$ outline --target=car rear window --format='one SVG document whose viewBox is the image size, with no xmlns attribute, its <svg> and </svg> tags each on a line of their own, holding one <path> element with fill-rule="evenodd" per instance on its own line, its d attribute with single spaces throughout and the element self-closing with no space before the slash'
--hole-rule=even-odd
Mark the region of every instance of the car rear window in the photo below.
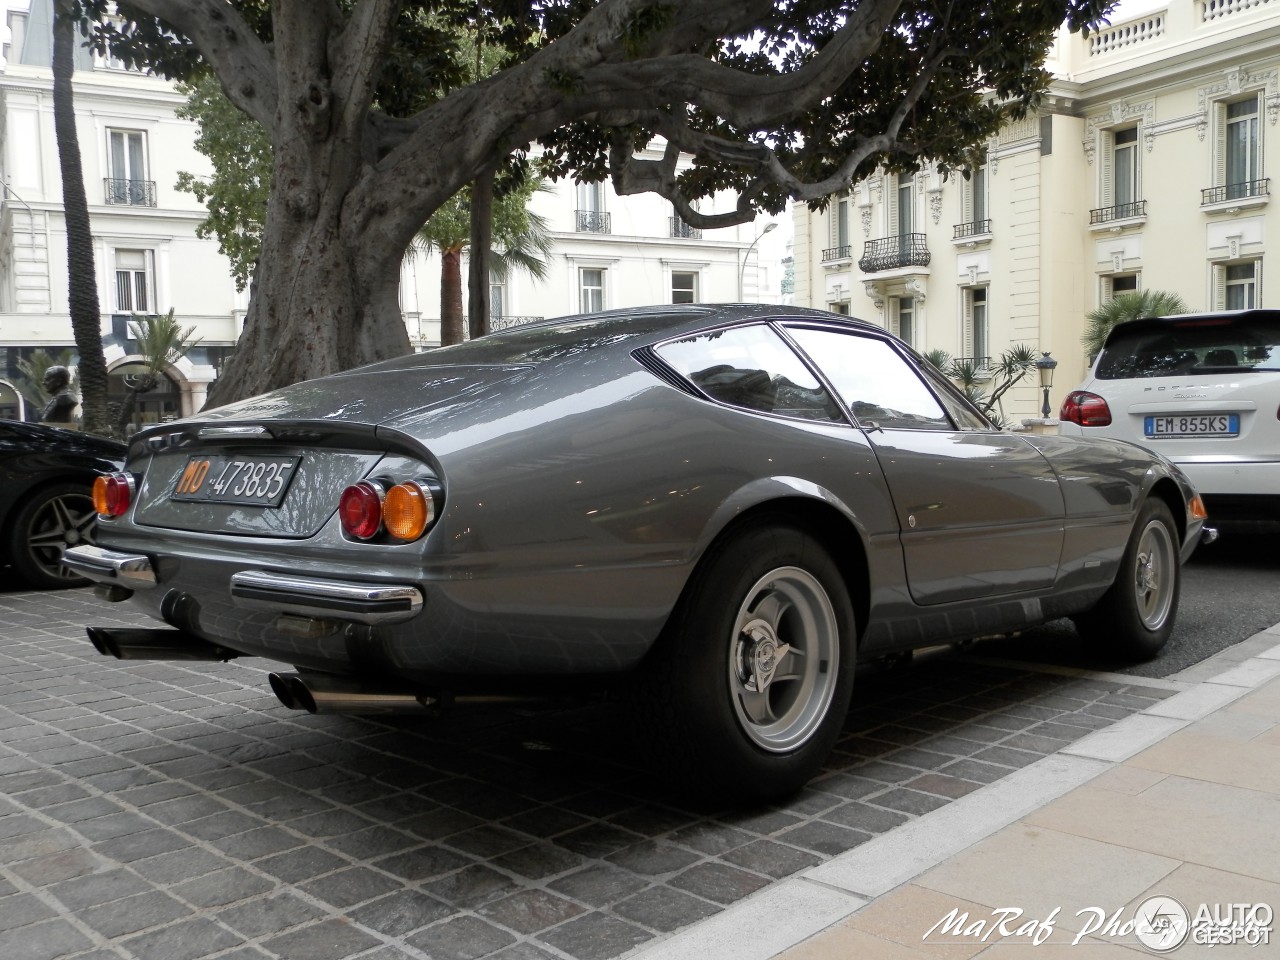
<svg viewBox="0 0 1280 960">
<path fill-rule="evenodd" d="M 1120 379 L 1236 373 L 1256 371 L 1280 371 L 1280 321 L 1272 317 L 1241 316 L 1201 316 L 1170 320 L 1135 321 L 1116 328 L 1099 357 L 1095 374 L 1100 379 Z"/>
</svg>

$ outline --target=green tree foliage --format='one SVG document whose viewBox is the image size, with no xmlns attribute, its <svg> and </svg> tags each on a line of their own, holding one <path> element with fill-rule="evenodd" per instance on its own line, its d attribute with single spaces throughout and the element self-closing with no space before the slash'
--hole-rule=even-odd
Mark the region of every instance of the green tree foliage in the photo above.
<svg viewBox="0 0 1280 960">
<path fill-rule="evenodd" d="M 221 91 L 216 78 L 205 73 L 193 83 L 179 87 L 187 97 L 187 103 L 177 111 L 178 116 L 194 121 L 200 127 L 195 148 L 211 160 L 214 174 L 208 178 L 184 171 L 179 172 L 176 189 L 193 194 L 209 211 L 208 217 L 197 227 L 197 235 L 203 238 L 215 235 L 221 252 L 230 260 L 237 289 L 243 290 L 248 286 L 261 246 L 271 182 L 271 143 L 266 130 L 257 122 L 233 106 Z"/>
<path fill-rule="evenodd" d="M 493 252 L 490 268 L 497 279 L 505 279 L 512 270 L 523 271 L 538 279 L 544 278 L 548 271 L 547 259 L 553 243 L 549 226 L 545 218 L 529 209 L 529 201 L 540 188 L 539 181 L 526 179 L 496 193 L 491 209 Z M 441 258 L 441 342 L 446 345 L 461 342 L 463 335 L 461 256 L 472 242 L 471 191 L 467 189 L 454 196 L 436 211 L 415 237 L 413 248 L 438 252 Z"/>
<path fill-rule="evenodd" d="M 115 427 L 118 436 L 124 435 L 135 410 L 138 396 L 156 389 L 161 375 L 200 342 L 193 336 L 195 329 L 194 325 L 183 328 L 176 319 L 172 307 L 165 315 L 137 315 L 129 324 L 131 334 L 137 346 L 145 372 L 128 377 L 128 393 L 118 412 Z"/>
<path fill-rule="evenodd" d="M 980 368 L 972 359 L 954 359 L 945 350 L 930 350 L 924 357 L 956 384 L 979 410 L 1001 427 L 1010 426 L 1003 415 L 1001 400 L 1008 391 L 1021 382 L 1034 370 L 1037 357 L 1035 350 L 1028 345 L 1018 344 L 1004 351 L 994 364 Z"/>
<path fill-rule="evenodd" d="M 1127 292 L 1119 294 L 1099 306 L 1086 315 L 1086 330 L 1081 339 L 1087 356 L 1091 359 L 1097 356 L 1112 328 L 1119 323 L 1140 318 L 1173 315 L 1187 312 L 1188 308 L 1184 300 L 1176 293 L 1156 290 L 1145 290 L 1140 292 Z"/>
<path fill-rule="evenodd" d="M 271 188 L 254 288 L 238 353 L 213 390 L 216 402 L 403 352 L 410 346 L 398 310 L 398 270 L 402 253 L 419 227 L 462 188 L 537 140 L 549 151 L 553 175 L 611 181 L 620 194 L 655 192 L 668 199 L 684 222 L 704 230 L 751 221 L 760 210 L 778 213 L 789 198 L 821 206 L 831 194 L 878 167 L 909 170 L 929 161 L 957 170 L 971 160 L 972 147 L 1039 103 L 1049 83 L 1043 60 L 1064 20 L 1077 29 L 1100 21 L 1112 0 L 680 0 L 118 0 L 123 26 L 107 19 L 108 0 L 83 0 L 98 25 L 97 42 L 124 60 L 188 82 L 209 69 L 233 104 L 263 126 L 272 144 Z M 476 81 L 461 38 L 479 34 L 503 55 L 501 70 Z M 699 212 L 691 204 L 724 188 L 739 192 L 736 207 Z M 641 152 L 657 134 L 666 140 L 660 160 Z M 681 153 L 697 158 L 688 171 L 676 165 Z"/>
</svg>

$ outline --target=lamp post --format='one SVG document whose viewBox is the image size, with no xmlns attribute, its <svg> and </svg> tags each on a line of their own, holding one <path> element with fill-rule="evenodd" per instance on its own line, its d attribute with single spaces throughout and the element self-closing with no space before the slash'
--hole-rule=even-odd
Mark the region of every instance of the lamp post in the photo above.
<svg viewBox="0 0 1280 960">
<path fill-rule="evenodd" d="M 1043 390 L 1042 416 L 1045 420 L 1050 418 L 1052 413 L 1049 396 L 1053 381 L 1054 371 L 1058 363 L 1047 350 L 1035 363 L 1039 375 L 1040 385 Z"/>
<path fill-rule="evenodd" d="M 762 237 L 777 228 L 778 224 L 774 221 L 767 224 L 761 232 L 755 238 L 747 249 L 740 268 L 738 282 L 738 298 L 740 302 L 745 301 L 744 288 L 744 282 L 745 268 L 749 259 L 751 252 Z"/>
</svg>

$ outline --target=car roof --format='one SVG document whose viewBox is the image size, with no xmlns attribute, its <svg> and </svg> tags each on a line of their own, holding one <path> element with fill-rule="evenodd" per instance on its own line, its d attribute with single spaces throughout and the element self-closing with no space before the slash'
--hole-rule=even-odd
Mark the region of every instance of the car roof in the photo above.
<svg viewBox="0 0 1280 960">
<path fill-rule="evenodd" d="M 815 320 L 883 334 L 883 329 L 845 315 L 781 304 L 672 304 L 625 308 L 525 322 L 461 344 L 435 348 L 348 371 L 348 375 L 399 369 L 445 366 L 522 366 L 570 359 L 600 350 L 628 354 L 637 349 L 722 326 L 776 319 Z"/>
</svg>

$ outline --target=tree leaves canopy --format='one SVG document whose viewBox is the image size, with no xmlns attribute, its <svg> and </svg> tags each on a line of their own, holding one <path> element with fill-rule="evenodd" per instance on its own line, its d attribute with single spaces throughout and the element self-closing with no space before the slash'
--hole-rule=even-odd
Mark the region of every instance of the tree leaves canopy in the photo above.
<svg viewBox="0 0 1280 960">
<path fill-rule="evenodd" d="M 971 146 L 1038 103 L 1047 83 L 1043 57 L 1064 20 L 1077 29 L 1100 21 L 1111 0 L 872 0 L 821 3 L 813 0 L 436 0 L 120 0 L 123 24 L 103 18 L 107 0 L 86 0 L 99 43 L 127 61 L 185 81 L 212 67 L 232 101 L 280 137 L 281 97 L 307 91 L 328 102 L 328 85 L 359 83 L 331 101 L 330 131 L 342 120 L 367 141 L 366 160 L 394 163 L 430 138 L 432 122 L 476 116 L 462 149 L 473 169 L 537 138 L 549 149 L 556 174 L 595 181 L 610 176 L 621 193 L 656 191 L 672 200 L 685 222 L 707 228 L 748 220 L 760 209 L 779 213 L 788 196 L 820 204 L 835 190 L 883 165 L 908 170 L 930 161 L 961 168 Z M 467 38 L 479 32 L 504 51 L 502 70 L 478 84 L 469 82 Z M 633 156 L 655 133 L 698 159 L 691 170 L 677 174 L 674 157 L 645 161 Z M 724 188 L 741 192 L 745 200 L 732 214 L 700 214 L 687 204 Z M 431 164 L 420 164 L 419 176 L 405 175 L 405 186 L 426 185 Z M 322 59 L 332 65 L 332 78 L 306 76 Z"/>
</svg>

